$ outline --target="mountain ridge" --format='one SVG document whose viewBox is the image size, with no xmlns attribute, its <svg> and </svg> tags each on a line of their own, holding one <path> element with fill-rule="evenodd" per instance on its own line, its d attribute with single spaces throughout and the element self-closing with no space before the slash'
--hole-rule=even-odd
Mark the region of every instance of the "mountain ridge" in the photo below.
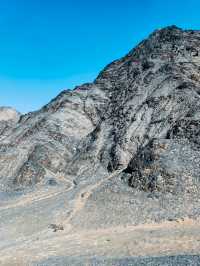
<svg viewBox="0 0 200 266">
<path fill-rule="evenodd" d="M 71 237 L 75 234 L 86 232 L 98 230 L 141 225 L 145 224 L 173 222 L 185 220 L 188 231 L 191 225 L 196 233 L 199 214 L 200 140 L 200 30 L 183 30 L 175 26 L 171 26 L 153 32 L 150 36 L 122 58 L 115 61 L 105 67 L 93 82 L 78 86 L 73 90 L 64 90 L 49 103 L 37 111 L 23 115 L 0 135 L 0 196 L 3 200 L 0 221 L 4 230 L 8 235 L 5 242 L 12 246 L 21 238 L 33 240 L 33 249 L 37 250 L 37 241 L 31 239 L 39 235 L 38 240 L 40 244 L 50 238 L 49 249 L 53 248 L 56 242 L 50 231 L 54 227 L 54 232 L 63 231 L 64 237 Z M 123 235 L 123 241 L 118 251 L 122 250 L 125 238 L 132 247 L 132 242 Z M 161 251 L 158 255 L 163 254 L 166 243 L 161 241 Z M 179 254 L 175 247 L 170 246 L 171 253 Z M 194 250 L 198 250 L 198 241 L 194 238 Z M 184 246 L 183 253 L 193 250 Z M 26 220 L 31 220 L 30 229 Z M 46 257 L 51 253 L 48 249 Z M 60 236 L 60 242 L 65 240 Z M 193 221 L 187 224 L 188 219 Z"/>
</svg>

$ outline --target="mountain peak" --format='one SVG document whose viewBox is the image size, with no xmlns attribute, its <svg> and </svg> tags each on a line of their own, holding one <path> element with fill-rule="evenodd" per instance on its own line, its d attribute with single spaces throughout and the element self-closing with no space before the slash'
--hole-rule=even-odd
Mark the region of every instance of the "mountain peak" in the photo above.
<svg viewBox="0 0 200 266">
<path fill-rule="evenodd" d="M 166 31 L 170 32 L 168 31 L 173 32 L 178 32 L 176 31 L 180 32 L 184 30 L 183 29 L 179 27 L 178 27 L 175 25 L 170 25 L 156 30 L 153 32 L 162 32 Z"/>
<path fill-rule="evenodd" d="M 121 245 L 117 245 L 116 254 L 122 251 L 124 255 L 130 255 L 130 248 L 124 249 L 124 243 L 133 239 L 127 235 L 135 230 L 128 231 L 131 225 L 150 223 L 156 228 L 155 223 L 174 221 L 175 226 L 169 226 L 177 234 L 177 221 L 181 221 L 180 226 L 184 219 L 195 219 L 200 216 L 199 200 L 200 196 L 200 67 L 200 31 L 186 31 L 173 26 L 156 31 L 124 57 L 111 63 L 100 73 L 95 82 L 83 84 L 70 91 L 64 91 L 39 111 L 24 115 L 17 124 L 0 123 L 0 195 L 4 198 L 0 212 L 3 237 L 8 250 L 3 249 L 1 258 L 5 259 L 13 246 L 27 254 L 37 254 L 37 259 L 44 257 L 43 247 L 47 245 L 45 257 L 70 252 L 74 255 L 74 246 L 78 247 L 77 255 L 81 244 L 84 251 L 80 255 L 89 255 L 82 241 L 87 238 L 85 233 L 90 229 L 89 237 L 95 241 L 94 245 L 88 244 L 90 248 L 98 248 L 98 254 L 102 254 L 103 245 L 96 243 L 96 236 L 103 231 L 106 239 L 105 250 L 116 245 L 116 235 L 109 241 L 117 229 L 120 237 L 125 233 L 126 238 Z M 16 111 L 2 107 L 0 111 L 0 120 L 17 117 Z M 199 252 L 198 240 L 190 249 L 188 243 L 184 248 L 191 253 Z M 188 241 L 191 240 L 191 223 L 186 223 L 188 227 Z M 177 253 L 177 245 L 171 245 L 172 254 Z M 163 240 L 159 242 L 166 254 L 166 244 Z M 165 238 L 169 228 L 167 225 L 167 230 L 161 230 Z M 142 241 L 137 250 L 144 244 L 144 235 L 142 235 Z M 29 265 L 30 256 L 28 256 L 25 265 Z M 137 245 L 132 241 L 132 251 Z M 12 257 L 17 258 L 15 249 Z M 61 230 L 55 237 L 51 235 Z M 196 234 L 199 225 L 193 230 Z M 180 236 L 186 231 L 183 227 Z M 112 233 L 108 240 L 108 231 Z M 186 244 L 185 236 L 181 240 Z M 15 265 L 14 264 L 10 262 L 4 265 Z M 60 243 L 56 245 L 59 236 Z"/>
</svg>

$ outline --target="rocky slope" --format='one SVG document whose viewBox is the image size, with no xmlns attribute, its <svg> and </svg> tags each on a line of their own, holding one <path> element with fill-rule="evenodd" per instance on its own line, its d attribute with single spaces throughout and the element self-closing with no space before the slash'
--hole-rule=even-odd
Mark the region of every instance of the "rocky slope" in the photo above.
<svg viewBox="0 0 200 266">
<path fill-rule="evenodd" d="M 19 224 L 19 213 L 24 212 L 24 222 L 31 217 L 34 229 L 27 233 L 28 228 L 21 227 L 16 238 L 26 235 L 28 237 L 45 231 L 51 221 L 61 224 L 63 229 L 69 228 L 73 230 L 106 228 L 112 226 L 120 226 L 189 218 L 199 218 L 199 196 L 200 156 L 200 31 L 184 30 L 171 26 L 154 32 L 124 57 L 108 65 L 99 75 L 94 82 L 77 87 L 72 91 L 64 91 L 39 111 L 20 116 L 16 115 L 13 124 L 7 130 L 1 125 L 4 119 L 4 114 L 0 109 L 0 184 L 2 198 L 6 198 L 2 208 L 5 216 L 2 220 L 2 228 L 9 231 Z M 23 197 L 35 210 L 23 208 Z M 6 225 L 6 219 L 12 218 L 17 224 Z M 45 216 L 39 227 L 37 220 L 41 215 Z M 32 206 L 39 198 L 39 210 Z M 38 190 L 43 197 L 34 197 Z M 13 213 L 9 212 L 13 206 L 18 209 Z M 36 201 L 31 200 L 32 194 Z M 9 240 L 13 241 L 12 233 Z M 48 190 L 55 193 L 48 194 Z"/>
</svg>

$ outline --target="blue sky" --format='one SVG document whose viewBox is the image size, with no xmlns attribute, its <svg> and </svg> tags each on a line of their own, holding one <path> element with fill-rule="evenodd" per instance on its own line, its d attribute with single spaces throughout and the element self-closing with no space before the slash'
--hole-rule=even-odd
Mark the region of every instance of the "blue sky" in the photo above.
<svg viewBox="0 0 200 266">
<path fill-rule="evenodd" d="M 84 82 L 92 81 L 102 68 L 113 60 L 122 56 L 155 29 L 174 24 L 183 28 L 200 29 L 200 0 L 170 0 L 166 1 L 150 0 L 77 0 L 0 0 L 0 106 L 12 106 L 22 112 L 32 111 L 40 107 L 58 94 L 62 89 L 71 88 Z"/>
</svg>

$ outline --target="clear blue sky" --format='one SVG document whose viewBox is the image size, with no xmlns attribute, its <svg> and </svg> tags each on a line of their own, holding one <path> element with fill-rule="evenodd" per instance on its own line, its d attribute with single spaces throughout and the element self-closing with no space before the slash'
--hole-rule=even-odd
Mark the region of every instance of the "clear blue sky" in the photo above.
<svg viewBox="0 0 200 266">
<path fill-rule="evenodd" d="M 200 0 L 194 0 L 98 0 L 0 0 L 0 105 L 12 106 L 23 112 L 34 110 L 40 107 L 65 88 L 71 88 L 83 82 L 92 81 L 102 68 L 113 60 L 122 56 L 155 29 L 169 25 L 175 24 L 180 27 L 187 28 L 200 29 Z"/>
</svg>

